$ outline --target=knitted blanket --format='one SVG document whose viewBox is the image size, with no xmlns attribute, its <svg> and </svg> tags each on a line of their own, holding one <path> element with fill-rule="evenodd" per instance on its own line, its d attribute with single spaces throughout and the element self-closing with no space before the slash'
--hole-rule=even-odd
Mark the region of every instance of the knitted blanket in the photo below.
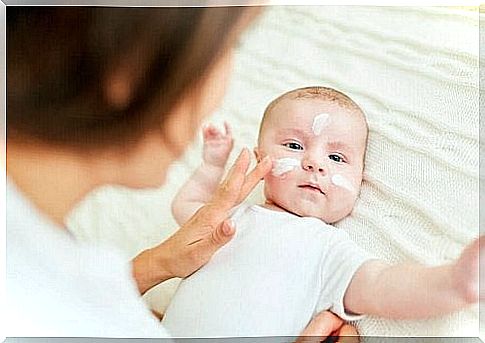
<svg viewBox="0 0 485 343">
<path fill-rule="evenodd" d="M 418 262 L 428 265 L 448 263 L 457 257 L 465 245 L 478 235 L 479 221 L 479 161 L 478 12 L 459 8 L 333 7 L 269 7 L 242 38 L 236 52 L 234 71 L 228 91 L 220 110 L 207 121 L 219 123 L 226 119 L 234 128 L 235 146 L 232 159 L 244 145 L 251 148 L 255 145 L 260 120 L 265 106 L 278 95 L 293 88 L 314 85 L 330 86 L 350 95 L 365 111 L 370 129 L 363 184 L 360 197 L 351 215 L 337 224 L 338 228 L 347 231 L 357 243 L 377 256 L 390 262 Z M 189 149 L 182 159 L 171 167 L 166 186 L 159 190 L 137 191 L 111 187 L 99 189 L 78 207 L 69 219 L 71 230 L 80 238 L 117 245 L 130 256 L 161 241 L 177 227 L 170 213 L 170 202 L 177 190 L 201 161 L 201 137 Z M 457 313 L 430 320 L 400 321 L 369 317 L 356 323 L 361 335 L 423 336 L 478 336 L 478 306 Z M 177 283 L 176 279 L 157 287 L 145 296 L 151 306 L 161 311 L 165 308 Z M 260 187 L 249 198 L 252 203 L 261 199 Z"/>
</svg>

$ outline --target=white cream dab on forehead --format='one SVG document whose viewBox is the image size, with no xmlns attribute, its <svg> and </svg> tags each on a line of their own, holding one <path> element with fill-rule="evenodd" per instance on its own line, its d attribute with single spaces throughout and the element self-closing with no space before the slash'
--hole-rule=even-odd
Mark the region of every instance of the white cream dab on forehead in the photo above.
<svg viewBox="0 0 485 343">
<path fill-rule="evenodd" d="M 332 176 L 331 180 L 334 185 L 344 188 L 351 192 L 354 192 L 354 188 L 348 179 L 339 174 L 336 174 Z"/>
<path fill-rule="evenodd" d="M 293 158 L 282 158 L 274 161 L 274 163 L 271 173 L 275 176 L 280 176 L 297 168 L 301 167 L 301 161 L 298 160 Z"/>
<path fill-rule="evenodd" d="M 323 113 L 316 115 L 314 118 L 312 126 L 312 130 L 315 135 L 320 135 L 323 129 L 328 123 L 329 118 L 329 114 L 325 113 Z"/>
</svg>

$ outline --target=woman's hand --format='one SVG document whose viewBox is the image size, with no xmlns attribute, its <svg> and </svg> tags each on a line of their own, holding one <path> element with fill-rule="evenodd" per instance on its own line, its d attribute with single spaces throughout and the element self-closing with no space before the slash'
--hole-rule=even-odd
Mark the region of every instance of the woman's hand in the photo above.
<svg viewBox="0 0 485 343">
<path fill-rule="evenodd" d="M 357 330 L 352 326 L 344 323 L 344 322 L 341 318 L 329 311 L 322 311 L 315 317 L 312 320 L 301 334 L 301 335 L 295 343 L 313 343 L 325 341 L 329 336 L 333 338 L 331 342 L 353 343 L 357 343 L 359 342 Z"/>
<path fill-rule="evenodd" d="M 194 216 L 170 237 L 159 245 L 144 251 L 133 259 L 133 274 L 141 294 L 163 281 L 175 277 L 185 277 L 191 274 L 207 263 L 215 252 L 233 237 L 235 230 L 231 222 L 227 219 L 231 209 L 241 203 L 249 194 L 259 182 L 271 169 L 271 162 L 269 158 L 263 159 L 250 173 L 246 175 L 250 162 L 250 158 L 248 149 L 243 149 L 228 174 L 215 193 L 211 201 L 199 209 Z"/>
</svg>

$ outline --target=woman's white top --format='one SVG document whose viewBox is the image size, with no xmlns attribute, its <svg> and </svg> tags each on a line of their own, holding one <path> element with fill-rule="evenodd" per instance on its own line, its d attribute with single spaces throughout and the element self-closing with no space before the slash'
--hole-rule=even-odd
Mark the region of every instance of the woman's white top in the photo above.
<svg viewBox="0 0 485 343">
<path fill-rule="evenodd" d="M 7 337 L 15 336 L 74 337 L 82 336 L 93 337 L 169 337 L 166 331 L 152 315 L 141 298 L 131 274 L 131 264 L 114 248 L 76 241 L 67 231 L 55 225 L 45 217 L 18 191 L 13 183 L 7 181 L 7 211 L 6 222 L 7 226 L 6 269 L 7 273 L 6 284 L 7 299 L 5 333 Z"/>
</svg>

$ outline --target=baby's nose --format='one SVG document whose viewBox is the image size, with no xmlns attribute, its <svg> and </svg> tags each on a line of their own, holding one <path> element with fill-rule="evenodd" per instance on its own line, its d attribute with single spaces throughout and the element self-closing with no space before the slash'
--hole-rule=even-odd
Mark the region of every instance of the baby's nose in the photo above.
<svg viewBox="0 0 485 343">
<path fill-rule="evenodd" d="M 307 160 L 302 161 L 302 166 L 304 170 L 311 172 L 317 172 L 323 175 L 327 174 L 326 173 L 326 168 L 323 162 L 321 162 L 317 160 L 309 159 L 305 159 Z"/>
</svg>

